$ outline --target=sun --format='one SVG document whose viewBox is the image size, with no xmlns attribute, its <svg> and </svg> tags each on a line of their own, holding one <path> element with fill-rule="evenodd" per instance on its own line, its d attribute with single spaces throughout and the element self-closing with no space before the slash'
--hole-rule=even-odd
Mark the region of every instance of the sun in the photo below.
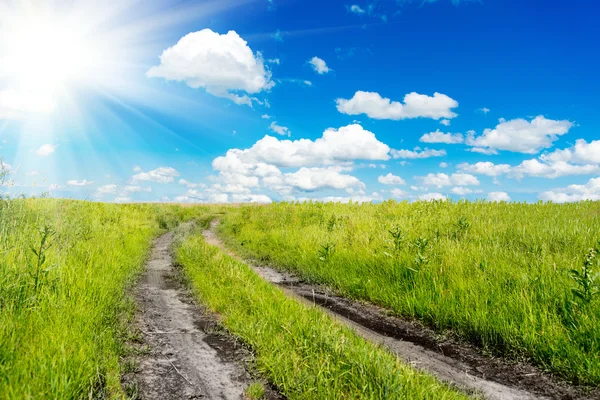
<svg viewBox="0 0 600 400">
<path fill-rule="evenodd" d="M 59 102 L 60 98 L 76 86 L 90 82 L 93 76 L 92 72 L 98 64 L 98 58 L 104 52 L 95 46 L 94 40 L 88 37 L 85 26 L 67 18 L 61 18 L 54 15 L 37 15 L 11 19 L 2 29 L 0 43 L 0 79 L 6 87 L 0 94 L 0 102 L 8 103 L 17 111 L 51 113 Z"/>
</svg>

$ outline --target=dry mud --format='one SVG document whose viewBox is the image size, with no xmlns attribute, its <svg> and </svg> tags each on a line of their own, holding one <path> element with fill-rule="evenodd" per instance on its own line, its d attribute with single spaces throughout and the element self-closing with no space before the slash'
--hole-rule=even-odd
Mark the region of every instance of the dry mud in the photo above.
<svg viewBox="0 0 600 400">
<path fill-rule="evenodd" d="M 134 359 L 137 364 L 136 372 L 126 375 L 124 385 L 136 388 L 138 398 L 151 400 L 184 399 L 242 399 L 248 385 L 254 381 L 246 368 L 253 355 L 232 337 L 219 328 L 215 316 L 198 306 L 186 288 L 179 269 L 174 267 L 170 251 L 174 234 L 168 233 L 155 240 L 151 256 L 135 295 L 139 312 L 135 322 L 142 335 L 142 342 L 136 345 L 141 354 Z M 267 399 L 282 398 L 267 388 Z"/>
<path fill-rule="evenodd" d="M 330 290 L 322 286 L 304 283 L 295 275 L 278 270 L 244 259 L 262 278 L 282 288 L 286 294 L 322 307 L 339 320 L 351 327 L 362 337 L 375 343 L 383 345 L 402 359 L 417 368 L 430 373 L 440 379 L 469 393 L 474 393 L 491 400 L 532 399 L 600 399 L 600 390 L 596 389 L 592 391 L 573 386 L 528 364 L 512 362 L 499 358 L 491 357 L 475 347 L 454 339 L 441 337 L 430 329 L 417 322 L 389 316 L 385 309 L 361 302 L 353 301 L 336 295 Z M 214 232 L 219 222 L 214 220 L 209 229 L 203 232 L 208 243 L 219 247 L 235 258 L 242 259 L 227 248 Z"/>
</svg>

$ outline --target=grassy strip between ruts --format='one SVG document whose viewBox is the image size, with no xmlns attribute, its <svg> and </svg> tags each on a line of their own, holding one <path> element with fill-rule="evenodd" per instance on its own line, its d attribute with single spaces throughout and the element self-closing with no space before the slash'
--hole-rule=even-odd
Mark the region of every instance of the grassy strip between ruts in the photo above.
<svg viewBox="0 0 600 400">
<path fill-rule="evenodd" d="M 233 259 L 216 248 L 205 243 L 201 234 L 197 232 L 177 242 L 177 260 L 191 279 L 192 284 L 201 302 L 220 315 L 226 328 L 252 348 L 256 356 L 256 367 L 288 398 L 318 399 L 381 398 L 424 399 L 462 399 L 468 397 L 431 377 L 404 364 L 385 350 L 364 340 L 317 308 L 307 306 L 285 296 L 281 290 L 264 281 L 245 264 Z"/>
<path fill-rule="evenodd" d="M 122 340 L 126 327 L 124 317 L 133 311 L 132 303 L 128 301 L 126 291 L 141 270 L 153 237 L 162 230 L 175 226 L 179 220 L 188 218 L 202 208 L 183 208 L 165 205 L 118 205 L 66 200 L 40 199 L 21 199 L 11 200 L 0 198 L 0 399 L 59 399 L 121 397 L 119 356 L 123 354 Z"/>
</svg>

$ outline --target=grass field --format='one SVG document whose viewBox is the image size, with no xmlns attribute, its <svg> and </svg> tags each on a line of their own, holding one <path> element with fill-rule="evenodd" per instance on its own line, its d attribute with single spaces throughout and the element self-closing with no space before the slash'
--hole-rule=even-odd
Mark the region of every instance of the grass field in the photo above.
<svg viewBox="0 0 600 400">
<path fill-rule="evenodd" d="M 239 252 L 296 272 L 310 281 L 327 284 L 343 294 L 382 305 L 398 315 L 419 319 L 441 332 L 449 331 L 494 353 L 529 360 L 576 383 L 600 385 L 600 305 L 596 275 L 600 268 L 594 249 L 600 236 L 600 203 L 586 202 L 571 205 L 441 202 L 362 204 L 275 204 L 268 206 L 217 207 L 140 204 L 121 205 L 50 199 L 0 199 L 0 399 L 123 397 L 120 380 L 134 306 L 128 293 L 141 271 L 154 237 L 192 218 L 204 224 L 216 213 L 221 214 L 221 232 Z M 256 368 L 290 398 L 382 398 L 398 392 L 406 398 L 463 398 L 461 394 L 398 361 L 389 353 L 368 343 L 321 312 L 285 297 L 280 290 L 264 282 L 248 267 L 206 244 L 196 229 L 183 236 L 179 228 L 177 257 L 201 302 L 220 314 L 224 325 L 254 350 Z"/>
<path fill-rule="evenodd" d="M 64 200 L 38 199 L 0 200 L 0 399 L 81 398 L 102 394 L 117 397 L 121 394 L 119 356 L 123 353 L 122 339 L 126 332 L 126 321 L 133 309 L 125 291 L 140 271 L 153 237 L 166 228 L 171 227 L 194 210 L 170 206 L 134 205 L 116 205 Z"/>
<path fill-rule="evenodd" d="M 390 201 L 379 204 L 275 204 L 264 207 L 242 207 L 230 210 L 224 217 L 221 232 L 236 250 L 280 268 L 294 271 L 310 281 L 328 285 L 345 295 L 379 304 L 402 316 L 416 318 L 441 332 L 449 330 L 463 338 L 494 353 L 518 359 L 527 359 L 578 384 L 599 385 L 600 381 L 600 305 L 598 293 L 599 280 L 593 278 L 600 270 L 597 252 L 600 235 L 600 202 L 587 202 L 564 205 L 552 204 L 419 202 L 410 204 Z"/>
</svg>

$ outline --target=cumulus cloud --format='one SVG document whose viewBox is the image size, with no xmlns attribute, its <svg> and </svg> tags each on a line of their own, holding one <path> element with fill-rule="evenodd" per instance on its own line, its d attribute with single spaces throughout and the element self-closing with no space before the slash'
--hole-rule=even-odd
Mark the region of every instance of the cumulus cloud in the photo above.
<svg viewBox="0 0 600 400">
<path fill-rule="evenodd" d="M 420 139 L 421 142 L 428 143 L 435 143 L 456 144 L 463 143 L 464 139 L 463 135 L 459 133 L 444 133 L 438 130 L 434 132 L 428 133 L 423 135 Z"/>
<path fill-rule="evenodd" d="M 435 150 L 426 148 L 421 151 L 417 148 L 415 151 L 407 150 L 391 150 L 391 154 L 394 159 L 402 158 L 405 159 L 419 159 L 433 157 L 445 156 L 446 152 L 444 149 L 440 150 Z"/>
<path fill-rule="evenodd" d="M 451 189 L 451 193 L 458 195 L 463 196 L 473 193 L 473 190 L 469 188 L 465 187 L 461 187 L 459 186 Z"/>
<path fill-rule="evenodd" d="M 238 104 L 251 105 L 256 99 L 247 95 L 266 91 L 273 87 L 274 83 L 271 79 L 271 72 L 265 67 L 263 59 L 260 53 L 254 53 L 243 39 L 234 31 L 230 31 L 226 34 L 219 34 L 207 28 L 197 32 L 190 33 L 180 39 L 177 44 L 164 50 L 160 58 L 160 65 L 150 68 L 146 75 L 150 77 L 161 77 L 167 80 L 181 81 L 193 88 L 204 88 L 208 93 L 220 97 L 228 98 Z M 242 91 L 248 94 L 237 94 Z"/>
<path fill-rule="evenodd" d="M 492 110 L 488 109 L 490 108 L 484 107 L 477 110 L 485 114 L 489 113 Z"/>
<path fill-rule="evenodd" d="M 590 179 L 586 184 L 580 185 L 574 184 L 567 187 L 552 190 L 541 193 L 539 197 L 541 200 L 557 202 L 557 203 L 572 202 L 587 200 L 592 200 L 596 201 L 600 200 L 600 177 Z"/>
<path fill-rule="evenodd" d="M 357 91 L 351 99 L 338 98 L 336 101 L 338 111 L 345 114 L 354 115 L 365 114 L 371 118 L 376 119 L 382 119 L 399 120 L 411 118 L 451 119 L 457 116 L 451 109 L 458 107 L 457 101 L 445 95 L 436 92 L 432 97 L 414 92 L 405 95 L 403 103 L 396 101 L 392 101 L 388 98 L 383 98 L 378 92 L 373 92 Z"/>
<path fill-rule="evenodd" d="M 312 66 L 313 70 L 319 74 L 323 74 L 327 73 L 331 71 L 324 60 L 316 56 L 314 57 L 307 62 Z"/>
<path fill-rule="evenodd" d="M 66 182 L 66 185 L 71 186 L 78 186 L 82 187 L 84 186 L 88 186 L 94 183 L 93 181 L 88 181 L 84 179 L 85 180 L 70 180 Z"/>
<path fill-rule="evenodd" d="M 497 176 L 509 173 L 511 170 L 511 166 L 507 164 L 495 164 L 491 162 L 478 162 L 474 164 L 464 163 L 457 165 L 460 170 L 474 174 L 491 176 L 492 177 L 497 177 Z"/>
<path fill-rule="evenodd" d="M 325 130 L 321 138 L 314 140 L 305 139 L 293 140 L 281 140 L 268 135 L 256 142 L 251 148 L 243 150 L 237 149 L 230 149 L 225 156 L 217 157 L 213 162 L 213 168 L 219 171 L 224 171 L 245 173 L 261 166 L 267 170 L 269 165 L 279 167 L 307 167 L 325 165 L 355 160 L 389 160 L 390 147 L 377 140 L 374 134 L 356 123 L 338 129 L 332 128 Z"/>
<path fill-rule="evenodd" d="M 444 201 L 448 198 L 447 197 L 440 193 L 427 193 L 418 196 L 418 200 L 425 201 L 433 201 L 440 200 Z"/>
<path fill-rule="evenodd" d="M 441 124 L 445 126 L 449 126 L 451 125 L 451 121 L 447 119 L 443 119 L 440 121 L 440 125 Z"/>
<path fill-rule="evenodd" d="M 329 168 L 317 168 L 319 167 L 308 168 L 304 167 L 294 173 L 288 173 L 283 176 L 283 183 L 299 189 L 303 191 L 312 191 L 325 188 L 338 189 L 343 189 L 353 187 L 364 187 L 363 183 L 355 177 L 347 174 L 342 174 L 335 169 Z"/>
<path fill-rule="evenodd" d="M 140 172 L 132 177 L 132 182 L 146 181 L 150 181 L 159 183 L 164 184 L 168 183 L 173 182 L 175 177 L 179 176 L 179 172 L 171 167 L 160 167 L 153 170 L 146 172 Z"/>
<path fill-rule="evenodd" d="M 117 189 L 117 185 L 115 184 L 107 184 L 109 185 L 104 185 L 97 188 L 97 194 L 101 195 L 108 194 L 115 194 Z"/>
<path fill-rule="evenodd" d="M 382 184 L 389 185 L 403 185 L 406 183 L 401 177 L 391 174 L 393 173 L 388 173 L 387 175 L 383 175 L 378 177 L 378 182 Z"/>
<path fill-rule="evenodd" d="M 491 202 L 509 202 L 511 199 L 509 195 L 505 192 L 492 192 L 488 193 L 487 200 Z"/>
<path fill-rule="evenodd" d="M 272 121 L 269 127 L 270 130 L 275 133 L 284 136 L 291 136 L 291 133 L 288 127 L 278 125 L 276 121 Z"/>
<path fill-rule="evenodd" d="M 460 186 L 479 185 L 480 183 L 478 179 L 474 176 L 469 174 L 461 173 L 455 173 L 451 175 L 443 173 L 438 173 L 436 174 L 430 173 L 426 176 L 422 177 L 414 177 L 418 180 L 424 185 L 429 186 L 435 186 L 439 188 L 450 186 Z"/>
<path fill-rule="evenodd" d="M 540 156 L 540 159 L 547 162 L 571 162 L 579 164 L 600 164 L 600 140 L 591 141 L 590 143 L 583 139 L 577 139 L 575 145 L 569 148 L 557 150 L 551 153 L 544 154 Z"/>
<path fill-rule="evenodd" d="M 396 199 L 402 199 L 408 197 L 409 194 L 408 193 L 397 188 L 395 188 L 390 191 L 392 197 Z"/>
<path fill-rule="evenodd" d="M 48 156 L 51 154 L 55 152 L 55 151 L 58 146 L 57 145 L 47 144 L 43 144 L 35 153 L 39 156 Z"/>
<path fill-rule="evenodd" d="M 574 124 L 567 120 L 555 120 L 547 119 L 540 115 L 529 121 L 522 119 L 516 119 L 508 121 L 503 120 L 493 129 L 485 129 L 483 133 L 479 136 L 468 136 L 466 143 L 471 146 L 484 149 L 504 150 L 530 154 L 535 154 L 543 149 L 551 147 L 560 135 L 566 134 Z"/>
<path fill-rule="evenodd" d="M 365 13 L 365 10 L 360 7 L 359 5 L 355 4 L 347 8 L 349 12 L 360 15 Z"/>
</svg>

